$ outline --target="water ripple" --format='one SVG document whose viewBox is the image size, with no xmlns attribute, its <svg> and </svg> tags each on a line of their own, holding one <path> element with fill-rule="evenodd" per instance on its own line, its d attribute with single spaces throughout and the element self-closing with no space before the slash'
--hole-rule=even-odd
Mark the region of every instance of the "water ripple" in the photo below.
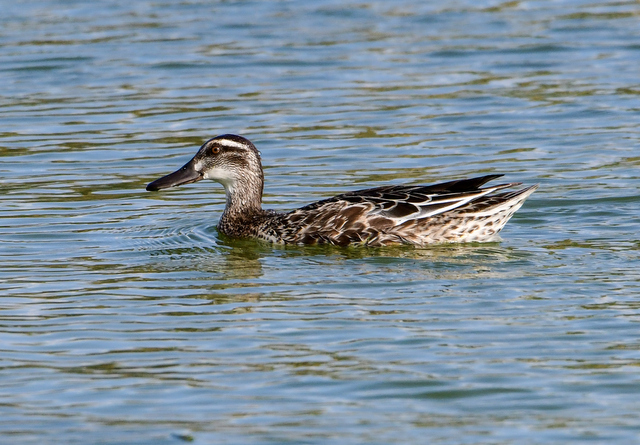
<svg viewBox="0 0 640 445">
<path fill-rule="evenodd" d="M 638 147 L 637 3 L 590 3 L 582 1 L 485 3 L 383 2 L 128 2 L 50 4 L 36 1 L 4 5 L 0 21 L 1 204 L 0 209 L 0 394 L 4 402 L 0 433 L 18 443 L 330 443 L 533 443 L 590 441 L 632 443 L 637 439 L 638 292 Z M 148 182 L 183 165 L 206 138 L 225 132 L 244 133 L 261 149 L 266 177 L 264 206 L 285 211 L 343 191 L 391 183 L 427 183 L 488 173 L 504 173 L 509 180 L 542 185 L 504 230 L 502 241 L 488 244 L 378 249 L 272 245 L 223 237 L 214 228 L 224 206 L 224 193 L 219 185 L 201 183 L 152 195 L 143 189 Z"/>
</svg>

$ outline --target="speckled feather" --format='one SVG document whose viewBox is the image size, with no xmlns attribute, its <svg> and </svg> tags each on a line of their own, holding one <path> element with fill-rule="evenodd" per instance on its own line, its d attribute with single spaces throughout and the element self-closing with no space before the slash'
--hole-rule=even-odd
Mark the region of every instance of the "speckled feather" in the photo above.
<svg viewBox="0 0 640 445">
<path fill-rule="evenodd" d="M 433 243 L 484 241 L 492 240 L 528 197 L 537 189 L 536 185 L 512 192 L 493 193 L 520 183 L 510 183 L 480 188 L 486 183 L 503 175 L 491 175 L 430 185 L 413 185 L 386 186 L 351 192 L 313 203 L 288 213 L 261 209 L 263 174 L 258 151 L 251 142 L 239 136 L 223 135 L 206 142 L 193 159 L 178 171 L 149 184 L 147 190 L 157 190 L 206 178 L 218 181 L 226 188 L 227 204 L 218 226 L 219 231 L 232 237 L 261 239 L 281 244 L 319 244 L 383 246 L 397 244 L 427 245 Z M 194 170 L 187 178 L 185 171 L 190 169 Z"/>
<path fill-rule="evenodd" d="M 485 241 L 493 239 L 524 201 L 538 186 L 533 186 L 519 191 L 485 196 L 491 192 L 518 184 L 505 184 L 462 192 L 453 192 L 444 188 L 448 183 L 429 186 L 392 186 L 352 192 L 314 203 L 288 213 L 265 211 L 252 215 L 251 219 L 235 225 L 242 228 L 240 232 L 236 232 L 230 227 L 220 226 L 221 231 L 232 236 L 261 238 L 272 242 L 290 244 L 320 244 L 327 243 L 337 245 L 361 244 L 371 246 L 402 244 L 424 245 L 434 243 Z M 487 181 L 501 175 L 493 175 L 459 182 L 458 186 L 471 185 L 475 182 Z"/>
</svg>

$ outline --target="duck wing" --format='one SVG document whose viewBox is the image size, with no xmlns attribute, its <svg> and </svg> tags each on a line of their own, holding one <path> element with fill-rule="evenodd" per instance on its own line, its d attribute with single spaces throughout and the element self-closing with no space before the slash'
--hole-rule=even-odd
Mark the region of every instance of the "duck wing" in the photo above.
<svg viewBox="0 0 640 445">
<path fill-rule="evenodd" d="M 314 203 L 297 210 L 302 212 L 341 207 L 347 208 L 351 206 L 363 208 L 367 208 L 369 216 L 378 216 L 391 219 L 397 225 L 411 219 L 421 219 L 437 215 L 465 205 L 479 198 L 498 190 L 520 184 L 516 183 L 502 184 L 485 188 L 479 188 L 484 184 L 503 175 L 489 175 L 485 176 L 430 185 L 400 185 L 386 186 L 350 192 Z"/>
<path fill-rule="evenodd" d="M 364 242 L 408 221 L 432 217 L 463 206 L 492 192 L 518 184 L 518 183 L 502 184 L 485 188 L 479 188 L 484 184 L 503 175 L 489 175 L 469 179 L 452 181 L 431 185 L 421 185 L 417 186 L 403 185 L 386 186 L 350 192 L 311 204 L 291 212 L 287 216 L 288 221 L 299 229 L 295 235 L 300 242 L 310 242 L 309 237 L 315 242 L 329 242 L 333 244 L 339 244 L 355 242 Z"/>
</svg>

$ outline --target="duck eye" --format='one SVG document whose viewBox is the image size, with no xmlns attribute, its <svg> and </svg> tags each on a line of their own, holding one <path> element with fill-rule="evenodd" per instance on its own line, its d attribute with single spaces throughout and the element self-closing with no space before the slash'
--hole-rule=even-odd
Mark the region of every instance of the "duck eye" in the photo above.
<svg viewBox="0 0 640 445">
<path fill-rule="evenodd" d="M 211 152 L 214 154 L 219 154 L 221 150 L 222 149 L 218 146 L 214 146 L 211 148 Z"/>
</svg>

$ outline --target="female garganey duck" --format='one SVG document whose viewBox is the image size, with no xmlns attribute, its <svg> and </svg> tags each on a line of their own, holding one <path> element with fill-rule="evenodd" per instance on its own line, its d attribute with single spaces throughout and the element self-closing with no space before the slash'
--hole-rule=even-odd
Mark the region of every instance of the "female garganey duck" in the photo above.
<svg viewBox="0 0 640 445">
<path fill-rule="evenodd" d="M 528 197 L 536 190 L 537 185 L 515 191 L 491 194 L 496 191 L 521 184 L 511 183 L 479 188 L 486 183 L 503 175 L 491 175 L 430 185 L 392 185 L 350 192 L 317 202 L 287 213 L 265 210 L 261 206 L 264 178 L 259 152 L 250 141 L 240 136 L 226 134 L 211 139 L 204 143 L 195 156 L 179 170 L 150 183 L 145 190 L 153 191 L 209 179 L 219 182 L 226 191 L 226 205 L 218 225 L 219 232 L 232 237 L 255 238 L 283 244 L 303 244 L 326 243 L 338 245 L 358 244 L 372 246 L 399 244 L 424 245 L 434 243 L 488 241 L 497 234 Z"/>
</svg>

